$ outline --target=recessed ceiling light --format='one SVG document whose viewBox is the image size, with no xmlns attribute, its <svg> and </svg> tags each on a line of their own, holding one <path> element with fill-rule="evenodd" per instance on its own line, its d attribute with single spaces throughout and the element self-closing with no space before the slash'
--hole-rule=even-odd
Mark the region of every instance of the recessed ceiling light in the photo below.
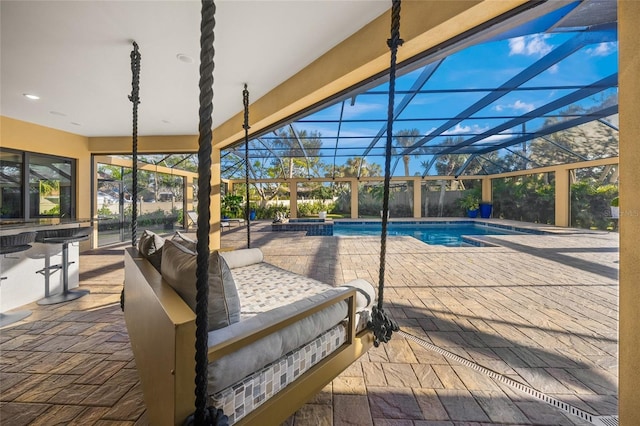
<svg viewBox="0 0 640 426">
<path fill-rule="evenodd" d="M 38 100 L 41 98 L 38 96 L 33 94 L 25 93 L 24 92 L 23 96 L 31 100 Z"/>
<path fill-rule="evenodd" d="M 181 53 L 176 55 L 176 58 L 180 61 L 187 63 L 194 63 L 194 59 L 191 57 L 185 54 L 184 54 Z"/>
<path fill-rule="evenodd" d="M 65 116 L 67 115 L 61 112 L 55 111 L 50 111 L 50 114 L 63 117 L 67 117 Z"/>
</svg>

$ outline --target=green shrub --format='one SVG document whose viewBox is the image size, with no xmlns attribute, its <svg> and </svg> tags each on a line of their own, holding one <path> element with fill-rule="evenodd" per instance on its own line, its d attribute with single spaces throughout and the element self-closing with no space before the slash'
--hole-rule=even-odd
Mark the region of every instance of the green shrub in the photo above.
<svg viewBox="0 0 640 426">
<path fill-rule="evenodd" d="M 467 211 L 471 211 L 479 209 L 480 199 L 478 196 L 473 193 L 469 193 L 464 197 L 459 200 L 459 201 L 460 206 L 464 209 L 465 213 Z"/>
<path fill-rule="evenodd" d="M 98 209 L 97 213 L 100 218 L 106 218 L 117 217 L 117 214 L 113 213 L 108 207 L 103 205 L 100 209 Z"/>
<path fill-rule="evenodd" d="M 60 214 L 60 205 L 57 205 L 48 210 L 43 212 L 42 215 L 53 216 L 59 216 Z"/>
<path fill-rule="evenodd" d="M 329 213 L 333 211 L 336 207 L 336 203 L 333 202 L 327 203 L 320 200 L 316 200 L 311 202 L 298 202 L 297 207 L 298 217 L 305 217 L 318 215 L 320 211 L 326 211 Z"/>
<path fill-rule="evenodd" d="M 243 206 L 243 197 L 239 195 L 229 194 L 221 198 L 221 212 L 223 217 L 237 218 L 242 216 Z"/>
<path fill-rule="evenodd" d="M 585 179 L 571 185 L 571 226 L 581 228 L 588 229 L 593 228 L 605 230 L 611 226 L 610 207 L 614 199 L 618 197 L 618 189 L 616 185 L 611 184 L 601 185 L 597 182 Z"/>
<path fill-rule="evenodd" d="M 493 216 L 513 220 L 537 223 L 555 224 L 555 184 L 552 173 L 547 176 L 541 175 L 532 175 L 515 178 L 493 179 Z"/>
<path fill-rule="evenodd" d="M 256 206 L 255 210 L 256 212 L 256 219 L 274 219 L 276 215 L 276 212 L 284 213 L 285 215 L 289 215 L 289 209 L 283 205 L 277 204 L 275 205 L 271 205 L 266 207 Z"/>
<path fill-rule="evenodd" d="M 297 206 L 297 215 L 298 217 L 302 217 L 311 216 L 313 210 L 312 207 L 311 203 L 298 203 Z"/>
</svg>

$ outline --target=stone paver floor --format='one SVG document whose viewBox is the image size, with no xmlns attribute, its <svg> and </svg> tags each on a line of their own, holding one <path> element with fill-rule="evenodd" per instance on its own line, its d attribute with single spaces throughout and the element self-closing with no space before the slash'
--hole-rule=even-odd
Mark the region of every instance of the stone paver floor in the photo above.
<svg viewBox="0 0 640 426">
<path fill-rule="evenodd" d="M 291 425 L 452 425 L 487 424 L 586 425 L 591 424 L 471 367 L 477 365 L 594 416 L 617 415 L 618 238 L 615 233 L 565 233 L 561 235 L 528 235 L 483 237 L 498 247 L 458 247 L 428 246 L 408 236 L 388 239 L 384 298 L 386 309 L 405 331 L 433 345 L 431 350 L 397 334 L 390 343 L 369 351 L 286 422 Z M 73 302 L 49 306 L 27 305 L 34 313 L 22 322 L 0 329 L 0 425 L 147 425 L 145 410 L 123 316 L 118 303 L 123 280 L 122 244 L 81 254 L 81 285 L 92 293 Z M 251 227 L 252 247 L 261 247 L 267 261 L 286 269 L 337 285 L 355 278 L 378 282 L 379 237 L 307 237 L 298 232 L 272 233 L 267 222 Z M 224 247 L 243 247 L 246 243 L 246 229 L 238 226 L 223 233 Z M 441 353 L 457 354 L 457 360 Z"/>
</svg>

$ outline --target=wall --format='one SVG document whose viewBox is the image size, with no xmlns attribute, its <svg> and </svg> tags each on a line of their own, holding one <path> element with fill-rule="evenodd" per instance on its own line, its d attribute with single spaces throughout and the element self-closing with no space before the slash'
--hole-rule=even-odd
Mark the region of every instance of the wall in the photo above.
<svg viewBox="0 0 640 426">
<path fill-rule="evenodd" d="M 181 136 L 138 136 L 138 153 L 175 153 L 198 152 L 198 135 L 183 135 Z M 95 154 L 101 153 L 108 154 L 124 153 L 129 154 L 132 152 L 132 136 L 124 137 L 92 137 L 88 138 L 88 147 L 91 152 Z"/>
<path fill-rule="evenodd" d="M 88 146 L 88 138 L 78 135 L 61 131 L 38 125 L 0 116 L 0 138 L 2 147 L 72 158 L 77 160 L 76 214 L 77 218 L 89 218 L 91 214 L 91 179 L 85 178 L 91 175 L 91 156 Z"/>
</svg>

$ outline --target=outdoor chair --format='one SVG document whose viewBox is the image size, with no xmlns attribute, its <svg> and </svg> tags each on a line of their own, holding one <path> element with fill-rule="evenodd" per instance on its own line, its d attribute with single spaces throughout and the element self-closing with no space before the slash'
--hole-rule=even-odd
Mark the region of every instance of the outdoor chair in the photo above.
<svg viewBox="0 0 640 426">
<path fill-rule="evenodd" d="M 194 228 L 192 229 L 197 229 L 197 224 L 198 216 L 197 212 L 193 211 L 188 211 L 187 213 L 189 221 L 187 228 L 189 229 Z M 225 227 L 230 227 L 230 223 L 227 221 L 222 220 L 220 224 L 221 230 L 222 231 L 223 231 Z"/>
</svg>

